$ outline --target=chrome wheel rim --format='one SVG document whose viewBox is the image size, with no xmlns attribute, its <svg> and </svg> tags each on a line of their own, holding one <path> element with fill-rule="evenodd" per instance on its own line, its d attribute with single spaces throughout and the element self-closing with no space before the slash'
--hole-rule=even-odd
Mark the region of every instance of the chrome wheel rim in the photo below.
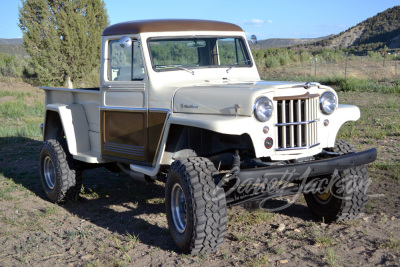
<svg viewBox="0 0 400 267">
<path fill-rule="evenodd" d="M 179 233 L 183 233 L 185 231 L 187 218 L 186 201 L 186 199 L 182 188 L 179 184 L 175 184 L 172 189 L 171 194 L 171 207 L 172 217 L 175 228 Z"/>
<path fill-rule="evenodd" d="M 56 177 L 54 164 L 49 156 L 48 156 L 44 159 L 43 168 L 43 172 L 46 184 L 49 189 L 53 189 L 55 184 L 55 177 Z"/>
</svg>

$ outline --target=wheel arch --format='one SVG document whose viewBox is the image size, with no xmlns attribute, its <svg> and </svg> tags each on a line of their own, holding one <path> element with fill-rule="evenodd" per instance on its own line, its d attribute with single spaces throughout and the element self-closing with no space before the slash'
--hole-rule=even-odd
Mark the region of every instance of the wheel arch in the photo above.
<svg viewBox="0 0 400 267">
<path fill-rule="evenodd" d="M 43 140 L 44 142 L 50 139 L 56 139 L 56 140 L 64 138 L 64 131 L 60 116 L 58 112 L 53 110 L 48 109 L 50 110 L 46 110 L 45 115 L 45 120 L 43 132 Z"/>
<path fill-rule="evenodd" d="M 258 137 L 255 133 L 254 129 L 253 118 L 247 117 L 218 116 L 199 114 L 179 114 L 173 113 L 166 121 L 165 128 L 162 135 L 160 144 L 157 149 L 154 164 L 153 166 L 145 166 L 138 164 L 131 164 L 130 167 L 133 171 L 143 173 L 149 176 L 156 176 L 160 171 L 160 169 L 167 169 L 173 162 L 177 152 L 190 153 L 181 155 L 178 157 L 183 158 L 189 154 L 189 157 L 198 156 L 202 156 L 207 157 L 208 155 L 202 153 L 198 153 L 194 154 L 189 151 L 190 147 L 180 146 L 173 146 L 174 142 L 172 140 L 177 138 L 182 140 L 186 137 L 179 137 L 182 132 L 193 129 L 195 134 L 198 131 L 205 131 L 213 137 L 217 137 L 226 141 L 233 139 L 239 144 L 246 144 L 248 148 L 256 154 L 260 154 L 259 148 L 255 147 L 255 141 Z M 233 147 L 236 149 L 239 147 Z"/>
<path fill-rule="evenodd" d="M 188 125 L 178 124 L 171 124 L 168 130 L 163 156 L 161 162 L 163 164 L 170 164 L 175 158 L 183 158 L 196 156 L 207 157 L 237 150 L 244 150 L 251 154 L 255 155 L 255 151 L 251 136 L 245 133 L 240 135 L 229 134 L 225 134 L 209 130 Z"/>
<path fill-rule="evenodd" d="M 168 122 L 165 128 L 154 165 L 151 167 L 135 164 L 130 165 L 131 170 L 145 174 L 149 176 L 156 176 L 160 171 L 160 169 L 167 170 L 174 160 L 178 158 L 184 158 L 200 156 L 207 157 L 211 154 L 216 154 L 239 149 L 248 149 L 251 153 L 255 153 L 252 139 L 249 134 L 245 133 L 237 135 L 235 134 L 225 134 L 217 132 L 204 128 L 200 128 L 182 123 Z M 202 145 L 206 143 L 208 147 L 191 146 L 194 144 L 189 140 L 196 140 L 198 135 L 202 141 Z M 213 153 L 202 153 L 205 151 L 213 151 Z M 216 146 L 216 142 L 218 142 L 218 146 Z M 210 147 L 215 149 L 209 149 Z M 234 155 L 232 153 L 228 155 Z M 199 147 L 203 149 L 198 149 Z"/>
</svg>

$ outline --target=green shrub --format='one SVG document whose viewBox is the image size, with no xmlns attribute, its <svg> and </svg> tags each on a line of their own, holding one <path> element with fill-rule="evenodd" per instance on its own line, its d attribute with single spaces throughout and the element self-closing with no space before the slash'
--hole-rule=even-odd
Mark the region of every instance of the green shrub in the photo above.
<svg viewBox="0 0 400 267">
<path fill-rule="evenodd" d="M 344 52 L 339 50 L 335 51 L 324 49 L 326 50 L 315 51 L 314 53 L 314 57 L 316 57 L 323 61 L 331 63 L 337 63 L 344 60 L 345 59 L 345 55 Z"/>
<path fill-rule="evenodd" d="M 265 66 L 268 68 L 274 68 L 279 66 L 280 64 L 279 60 L 274 56 L 270 55 L 272 56 L 267 57 L 265 60 Z"/>
<path fill-rule="evenodd" d="M 10 55 L 2 53 L 0 53 L 0 76 L 9 77 L 16 77 L 20 78 L 27 77 L 27 78 L 36 76 L 34 71 L 35 67 L 32 61 L 28 58 L 24 58 L 23 56 L 19 55 Z"/>
<path fill-rule="evenodd" d="M 300 54 L 300 61 L 301 63 L 308 62 L 310 60 L 311 56 L 311 54 L 309 52 L 305 51 L 301 51 Z"/>
<path fill-rule="evenodd" d="M 380 52 L 378 52 L 368 51 L 368 55 L 371 60 L 376 61 L 382 61 L 383 59 L 383 58 Z"/>
<path fill-rule="evenodd" d="M 278 55 L 279 59 L 279 62 L 281 66 L 289 65 L 291 62 L 291 60 L 288 54 L 289 53 L 282 53 Z"/>
</svg>

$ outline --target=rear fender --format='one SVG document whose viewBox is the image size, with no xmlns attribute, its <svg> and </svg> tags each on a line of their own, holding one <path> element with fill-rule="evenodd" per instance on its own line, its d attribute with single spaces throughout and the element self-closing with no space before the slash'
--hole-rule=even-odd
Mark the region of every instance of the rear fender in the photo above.
<svg viewBox="0 0 400 267">
<path fill-rule="evenodd" d="M 79 104 L 66 105 L 62 104 L 52 104 L 46 105 L 46 109 L 43 141 L 50 139 L 59 139 L 65 136 L 69 150 L 72 155 L 76 155 L 80 152 L 90 150 L 89 128 L 84 107 Z"/>
</svg>

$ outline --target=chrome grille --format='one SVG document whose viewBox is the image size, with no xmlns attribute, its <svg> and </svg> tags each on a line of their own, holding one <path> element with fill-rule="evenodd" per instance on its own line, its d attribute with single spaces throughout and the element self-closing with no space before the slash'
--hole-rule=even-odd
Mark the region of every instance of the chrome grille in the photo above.
<svg viewBox="0 0 400 267">
<path fill-rule="evenodd" d="M 278 147 L 277 150 L 280 151 L 286 150 L 305 149 L 313 147 L 318 145 L 317 126 L 318 116 L 317 118 L 319 100 L 318 95 L 311 95 L 307 94 L 298 98 L 299 99 L 281 100 L 278 96 L 277 105 L 277 110 L 278 122 L 276 125 L 278 132 L 277 143 Z"/>
</svg>

